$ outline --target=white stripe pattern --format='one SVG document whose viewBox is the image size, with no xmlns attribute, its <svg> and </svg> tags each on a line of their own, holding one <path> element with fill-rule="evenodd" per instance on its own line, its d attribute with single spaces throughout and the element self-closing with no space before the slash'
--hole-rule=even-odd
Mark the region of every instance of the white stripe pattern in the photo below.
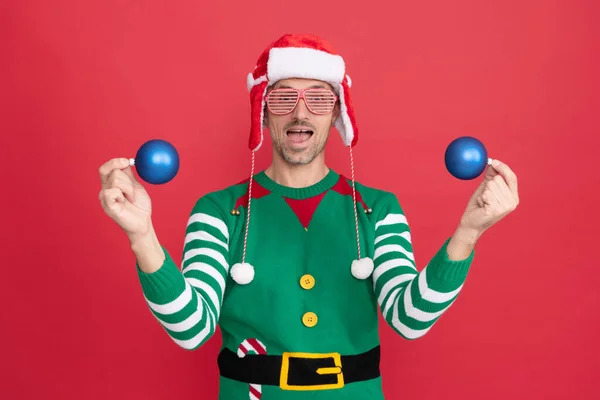
<svg viewBox="0 0 600 400">
<path fill-rule="evenodd" d="M 404 298 L 404 306 L 406 315 L 412 318 L 421 322 L 429 322 L 440 316 L 450 305 L 450 304 L 441 310 L 437 312 L 433 313 L 423 311 L 417 308 L 413 304 L 411 294 L 411 288 L 414 280 L 409 283 L 409 284 L 405 290 L 403 298 Z"/>
<path fill-rule="evenodd" d="M 380 226 L 382 226 L 398 224 L 408 225 L 406 217 L 402 214 L 388 214 L 384 219 L 376 223 L 375 228 L 376 231 Z"/>
<path fill-rule="evenodd" d="M 215 279 L 219 285 L 221 289 L 221 294 L 223 294 L 225 290 L 225 279 L 222 274 L 221 274 L 212 266 L 208 264 L 200 262 L 194 262 L 185 267 L 182 271 L 184 275 L 189 275 L 188 273 L 191 271 L 196 271 L 200 272 L 205 273 Z"/>
<path fill-rule="evenodd" d="M 387 297 L 388 293 L 403 283 L 413 280 L 418 274 L 414 273 L 401 274 L 403 275 L 396 276 L 391 279 L 384 284 L 380 292 L 378 299 L 378 304 L 383 307 L 383 300 Z"/>
<path fill-rule="evenodd" d="M 192 328 L 201 321 L 203 314 L 203 307 L 198 307 L 192 314 L 183 321 L 178 323 L 168 323 L 162 320 L 161 318 L 157 317 L 162 326 L 172 331 L 177 332 L 184 332 Z"/>
<path fill-rule="evenodd" d="M 416 269 L 413 263 L 408 260 L 404 259 L 393 259 L 382 263 L 375 268 L 373 274 L 373 283 L 374 288 L 380 276 L 391 269 L 400 267 L 404 266 L 409 267 L 415 270 L 416 275 Z"/>
<path fill-rule="evenodd" d="M 173 337 L 172 338 L 175 343 L 181 347 L 185 349 L 192 349 L 196 347 L 206 340 L 214 331 L 215 329 L 214 323 L 211 327 L 211 319 L 206 318 L 206 324 L 204 328 L 200 332 L 190 339 L 186 340 L 180 340 Z M 199 307 L 202 307 L 208 309 L 208 305 L 204 303 L 203 299 L 199 298 Z M 200 302 L 202 302 L 203 306 L 200 306 Z"/>
<path fill-rule="evenodd" d="M 427 267 L 425 267 L 419 276 L 419 284 L 418 286 L 421 297 L 426 300 L 432 303 L 443 303 L 448 301 L 454 298 L 461 290 L 463 285 L 459 286 L 458 288 L 453 291 L 446 293 L 436 291 L 428 287 L 427 281 L 426 279 Z"/>
<path fill-rule="evenodd" d="M 391 324 L 405 337 L 409 339 L 415 339 L 420 337 L 426 334 L 430 329 L 434 325 L 430 325 L 428 328 L 418 330 L 411 328 L 404 324 L 399 320 L 398 311 L 400 296 L 397 296 L 395 300 L 393 307 L 393 314 Z"/>
<path fill-rule="evenodd" d="M 195 248 L 185 252 L 183 259 L 184 264 L 190 259 L 196 256 L 200 255 L 204 255 L 210 257 L 218 262 L 224 267 L 226 272 L 230 271 L 228 263 L 223 254 L 216 250 L 208 248 Z"/>
<path fill-rule="evenodd" d="M 194 232 L 191 232 L 187 234 L 184 241 L 184 245 L 194 240 L 202 240 L 218 244 L 228 250 L 228 245 L 224 242 L 220 240 L 212 235 L 204 231 L 198 231 Z"/>
<path fill-rule="evenodd" d="M 174 300 L 161 304 L 151 301 L 145 296 L 146 301 L 159 322 L 168 332 L 172 340 L 181 347 L 187 349 L 194 349 L 202 344 L 215 332 L 219 318 L 229 270 L 229 233 L 228 228 L 224 221 L 204 212 L 193 212 L 187 223 L 180 276 L 176 268 L 166 268 L 167 279 L 162 278 L 152 283 L 158 286 L 163 285 L 167 282 L 182 279 L 184 283 L 184 289 Z M 212 211 L 212 215 L 218 215 L 219 211 L 213 206 L 213 202 L 203 200 L 196 205 L 195 210 Z M 197 301 L 197 307 L 191 307 L 189 303 L 194 301 L 195 296 Z M 166 287 L 167 293 L 173 287 Z M 193 332 L 199 331 L 190 338 Z M 163 316 L 172 316 L 167 319 Z"/>
<path fill-rule="evenodd" d="M 386 320 L 390 309 L 394 303 L 396 298 L 399 294 L 399 292 L 403 289 L 401 288 L 396 288 L 391 294 L 388 298 L 382 312 L 382 314 Z"/>
<path fill-rule="evenodd" d="M 185 288 L 183 293 L 179 295 L 176 299 L 168 303 L 164 304 L 157 304 L 150 301 L 146 298 L 145 299 L 151 309 L 160 314 L 166 315 L 170 315 L 178 312 L 184 308 L 192 299 L 192 289 L 189 283 L 185 282 Z"/>
<path fill-rule="evenodd" d="M 378 258 L 383 255 L 394 252 L 398 252 L 403 254 L 407 256 L 410 260 L 414 262 L 414 258 L 413 253 L 407 250 L 400 245 L 394 244 L 387 245 L 381 246 L 377 248 L 374 254 L 374 261 Z"/>
<path fill-rule="evenodd" d="M 427 282 L 428 265 L 418 274 L 412 247 L 411 236 L 406 217 L 401 213 L 389 213 L 375 224 L 376 237 L 373 258 L 375 265 L 371 279 L 378 303 L 385 321 L 406 339 L 416 339 L 426 334 L 431 328 L 435 322 L 453 304 L 463 285 L 449 292 L 442 292 L 431 287 Z M 431 280 L 432 284 L 444 286 L 444 282 L 440 280 Z M 387 227 L 384 233 L 378 234 L 377 229 Z M 444 304 L 440 310 L 440 304 Z M 412 287 L 417 284 L 417 288 Z"/>
<path fill-rule="evenodd" d="M 411 241 L 411 234 L 408 230 L 400 233 L 389 233 L 381 235 L 377 237 L 376 238 L 374 244 L 376 244 L 385 239 L 389 237 L 398 236 L 403 238 L 410 243 Z"/>
<path fill-rule="evenodd" d="M 220 314 L 220 310 L 221 302 L 214 289 L 208 284 L 198 279 L 194 278 L 186 278 L 189 283 L 196 289 L 201 290 L 207 294 L 213 306 L 216 310 L 217 315 Z M 212 314 L 212 311 L 209 307 L 209 310 Z"/>
<path fill-rule="evenodd" d="M 191 215 L 188 221 L 188 226 L 194 223 L 203 223 L 211 226 L 221 231 L 224 237 L 228 240 L 229 236 L 228 230 L 226 224 L 221 220 L 210 215 L 203 213 L 196 213 Z"/>
</svg>

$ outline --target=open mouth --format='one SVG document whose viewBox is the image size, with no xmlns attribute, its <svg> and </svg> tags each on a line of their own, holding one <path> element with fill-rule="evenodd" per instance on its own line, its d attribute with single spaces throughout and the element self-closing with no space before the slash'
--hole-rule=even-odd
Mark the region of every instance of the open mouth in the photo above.
<svg viewBox="0 0 600 400">
<path fill-rule="evenodd" d="M 290 129 L 286 131 L 286 133 L 290 141 L 294 143 L 301 143 L 309 139 L 314 134 L 313 130 L 307 129 Z"/>
</svg>

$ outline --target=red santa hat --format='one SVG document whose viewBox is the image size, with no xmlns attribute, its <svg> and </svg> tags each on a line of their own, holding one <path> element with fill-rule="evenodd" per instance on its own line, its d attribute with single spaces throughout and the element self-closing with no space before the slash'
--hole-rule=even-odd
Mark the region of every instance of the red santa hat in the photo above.
<svg viewBox="0 0 600 400">
<path fill-rule="evenodd" d="M 358 131 L 350 94 L 351 80 L 347 74 L 344 59 L 336 53 L 332 46 L 319 37 L 312 35 L 300 35 L 286 34 L 266 48 L 260 56 L 254 69 L 247 77 L 247 86 L 250 93 L 251 107 L 251 125 L 249 141 L 249 147 L 252 152 L 252 164 L 248 195 L 248 207 L 242 261 L 233 265 L 230 272 L 233 279 L 240 284 L 247 284 L 254 279 L 254 267 L 246 261 L 246 248 L 251 209 L 252 187 L 254 172 L 254 154 L 262 145 L 264 138 L 263 134 L 266 90 L 278 81 L 291 78 L 299 78 L 319 80 L 329 83 L 337 94 L 340 104 L 340 113 L 334 124 L 341 136 L 343 143 L 349 148 L 352 170 L 352 185 L 358 254 L 358 258 L 352 262 L 351 272 L 357 279 L 367 279 L 373 271 L 373 261 L 367 257 L 361 257 L 361 253 L 357 212 L 352 148 L 358 142 Z"/>
</svg>

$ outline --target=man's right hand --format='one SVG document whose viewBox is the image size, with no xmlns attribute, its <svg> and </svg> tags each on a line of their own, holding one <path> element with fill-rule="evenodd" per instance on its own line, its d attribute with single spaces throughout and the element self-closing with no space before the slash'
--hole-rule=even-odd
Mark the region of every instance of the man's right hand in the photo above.
<svg viewBox="0 0 600 400">
<path fill-rule="evenodd" d="M 131 169 L 129 159 L 125 158 L 115 158 L 108 161 L 100 167 L 99 171 L 102 187 L 99 196 L 100 201 L 105 212 L 124 230 L 131 242 L 139 238 L 143 238 L 152 233 L 151 209 L 151 200 L 147 192 L 140 182 L 136 180 Z"/>
</svg>

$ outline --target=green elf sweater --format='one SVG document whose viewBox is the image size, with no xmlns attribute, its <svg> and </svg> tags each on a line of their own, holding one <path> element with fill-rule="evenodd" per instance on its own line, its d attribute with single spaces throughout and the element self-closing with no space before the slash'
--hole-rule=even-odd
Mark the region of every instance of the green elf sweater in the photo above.
<svg viewBox="0 0 600 400">
<path fill-rule="evenodd" d="M 263 171 L 255 175 L 252 187 L 246 259 L 255 269 L 250 283 L 240 284 L 232 278 L 231 267 L 242 260 L 248 200 L 248 181 L 203 196 L 196 203 L 187 224 L 181 271 L 164 248 L 166 260 L 159 270 L 149 275 L 137 268 L 144 296 L 152 313 L 175 343 L 184 349 L 193 350 L 204 344 L 219 326 L 222 333 L 222 352 L 219 357 L 220 379 L 220 400 L 262 399 L 266 400 L 311 399 L 375 400 L 384 398 L 378 367 L 379 360 L 378 311 L 392 329 L 405 339 L 416 339 L 423 336 L 456 299 L 464 283 L 474 254 L 461 261 L 449 260 L 446 249 L 449 238 L 419 273 L 416 267 L 407 220 L 395 195 L 356 183 L 356 193 L 361 257 L 371 257 L 375 269 L 365 280 L 352 276 L 351 265 L 358 255 L 351 181 L 331 170 L 323 180 L 307 188 L 288 188 L 275 183 Z"/>
</svg>

